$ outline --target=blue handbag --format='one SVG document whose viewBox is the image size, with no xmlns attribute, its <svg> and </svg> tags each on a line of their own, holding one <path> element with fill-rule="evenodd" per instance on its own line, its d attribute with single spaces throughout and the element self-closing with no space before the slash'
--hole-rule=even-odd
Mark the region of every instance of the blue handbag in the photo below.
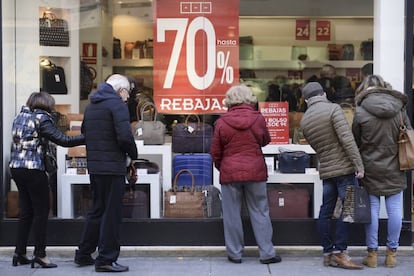
<svg viewBox="0 0 414 276">
<path fill-rule="evenodd" d="M 310 155 L 303 151 L 296 151 L 283 149 L 279 148 L 280 153 L 278 157 L 279 165 L 279 171 L 282 173 L 305 173 L 305 168 L 308 168 L 310 164 Z"/>
</svg>

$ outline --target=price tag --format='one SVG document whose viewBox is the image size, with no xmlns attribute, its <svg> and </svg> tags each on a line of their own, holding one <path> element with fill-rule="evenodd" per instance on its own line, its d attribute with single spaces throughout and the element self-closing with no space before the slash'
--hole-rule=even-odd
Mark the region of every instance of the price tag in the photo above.
<svg viewBox="0 0 414 276">
<path fill-rule="evenodd" d="M 176 196 L 175 195 L 171 195 L 170 198 L 169 203 L 171 204 L 175 204 L 176 202 Z"/>
<path fill-rule="evenodd" d="M 316 40 L 319 41 L 330 41 L 331 39 L 331 21 L 325 20 L 320 20 L 316 21 Z"/>
<path fill-rule="evenodd" d="M 295 29 L 296 35 L 296 40 L 309 40 L 310 38 L 310 20 L 296 20 L 296 31 Z"/>
<path fill-rule="evenodd" d="M 194 132 L 194 128 L 192 126 L 188 126 L 187 130 L 189 133 L 193 133 Z"/>
<path fill-rule="evenodd" d="M 215 113 L 222 113 L 226 111 L 223 101 L 227 89 L 239 81 L 239 0 L 186 1 L 176 0 L 157 0 L 154 12 L 155 27 L 154 32 L 154 72 L 158 72 L 154 78 L 154 100 L 158 113 L 183 114 L 194 113 L 198 114 Z"/>
</svg>

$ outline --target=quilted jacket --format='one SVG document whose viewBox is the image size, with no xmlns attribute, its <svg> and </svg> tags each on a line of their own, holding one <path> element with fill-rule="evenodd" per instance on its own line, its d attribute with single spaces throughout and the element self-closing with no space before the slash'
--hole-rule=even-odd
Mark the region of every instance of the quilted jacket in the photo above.
<svg viewBox="0 0 414 276">
<path fill-rule="evenodd" d="M 326 179 L 343 175 L 352 174 L 356 172 L 364 172 L 364 168 L 360 154 L 356 144 L 351 130 L 343 112 L 340 106 L 327 100 L 325 96 L 313 96 L 308 101 L 308 108 L 301 120 L 300 124 L 306 139 L 315 151 L 319 161 L 319 173 L 321 179 Z"/>
<path fill-rule="evenodd" d="M 373 87 L 358 94 L 356 98 L 357 105 L 353 123 L 353 132 L 357 143 L 360 149 L 361 154 L 365 167 L 365 176 L 362 180 L 363 185 L 366 187 L 369 193 L 379 196 L 384 196 L 396 194 L 403 190 L 407 187 L 405 171 L 399 171 L 398 150 L 398 137 L 400 122 L 400 111 L 408 128 L 412 128 L 404 108 L 407 101 L 407 96 L 402 93 L 393 90 Z"/>
<path fill-rule="evenodd" d="M 211 153 L 215 166 L 220 172 L 220 183 L 223 184 L 237 182 L 252 182 L 267 181 L 267 169 L 261 148 L 270 142 L 270 136 L 264 119 L 260 112 L 256 111 L 252 105 L 242 104 L 232 107 L 216 121 L 211 149 Z"/>
<path fill-rule="evenodd" d="M 65 135 L 55 127 L 52 116 L 47 112 L 43 110 L 36 110 L 32 113 L 28 107 L 23 106 L 20 113 L 16 117 L 13 122 L 12 129 L 12 138 L 11 155 L 9 165 L 10 168 L 20 168 L 44 170 L 43 155 L 43 148 L 41 138 L 45 139 L 59 145 L 69 147 L 84 144 L 84 135 L 72 136 L 67 136 Z"/>
<path fill-rule="evenodd" d="M 84 114 L 84 119 L 82 125 L 82 131 L 85 135 L 87 154 L 87 163 L 89 174 L 112 175 L 126 175 L 126 163 L 127 155 L 132 159 L 137 159 L 137 148 L 131 130 L 129 112 L 127 106 L 121 98 L 109 84 L 104 83 L 99 86 L 98 90 L 90 96 L 90 103 L 86 108 Z"/>
</svg>

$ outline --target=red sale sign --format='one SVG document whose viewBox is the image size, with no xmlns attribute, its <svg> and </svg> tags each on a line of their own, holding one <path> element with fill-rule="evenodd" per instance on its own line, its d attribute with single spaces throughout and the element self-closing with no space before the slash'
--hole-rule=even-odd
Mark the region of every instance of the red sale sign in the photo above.
<svg viewBox="0 0 414 276">
<path fill-rule="evenodd" d="M 310 38 L 310 20 L 296 20 L 296 40 L 309 40 Z"/>
<path fill-rule="evenodd" d="M 331 22 L 327 20 L 317 20 L 316 23 L 316 40 L 319 41 L 330 41 L 331 39 Z"/>
<path fill-rule="evenodd" d="M 289 144 L 289 116 L 288 118 L 289 113 L 288 102 L 259 102 L 259 110 L 264 117 L 271 137 L 271 144 Z"/>
<path fill-rule="evenodd" d="M 222 113 L 226 111 L 223 102 L 227 90 L 239 81 L 239 29 L 238 25 L 239 19 L 239 0 L 231 0 L 190 1 L 170 0 L 155 0 L 154 5 L 154 99 L 158 112 L 162 113 L 179 114 Z"/>
</svg>

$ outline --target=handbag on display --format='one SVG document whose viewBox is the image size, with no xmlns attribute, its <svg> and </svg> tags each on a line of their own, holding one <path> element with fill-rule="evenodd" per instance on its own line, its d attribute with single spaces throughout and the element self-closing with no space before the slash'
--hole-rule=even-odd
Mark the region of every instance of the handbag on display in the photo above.
<svg viewBox="0 0 414 276">
<path fill-rule="evenodd" d="M 177 173 L 174 179 L 172 188 L 168 191 L 165 191 L 164 198 L 164 218 L 204 218 L 205 215 L 204 210 L 204 204 L 205 204 L 203 191 L 195 191 L 195 182 L 194 177 L 191 171 L 186 169 L 183 169 Z M 177 182 L 180 176 L 185 173 L 192 175 L 192 180 L 190 189 L 186 191 L 185 187 L 178 187 Z"/>
<path fill-rule="evenodd" d="M 93 82 L 96 77 L 97 72 L 96 71 L 92 66 L 88 66 L 87 62 L 81 61 L 80 62 L 80 100 L 84 100 L 88 99 L 89 94 L 92 90 L 93 86 Z"/>
<path fill-rule="evenodd" d="M 143 140 L 145 145 L 160 145 L 164 144 L 165 140 L 166 127 L 164 123 L 160 121 L 157 121 L 157 112 L 153 103 L 147 101 L 141 108 L 141 119 L 135 124 L 134 128 L 134 138 L 137 140 Z M 147 109 L 152 110 L 154 114 L 153 119 L 148 121 L 144 119 L 144 113 Z"/>
<path fill-rule="evenodd" d="M 40 82 L 40 91 L 44 91 L 50 94 L 67 94 L 68 92 L 66 84 L 65 73 L 63 67 L 55 65 L 50 59 L 40 59 L 40 75 L 41 73 Z"/>
<path fill-rule="evenodd" d="M 133 160 L 133 166 L 134 166 L 136 170 L 143 170 L 143 169 L 147 170 L 147 174 L 156 174 L 160 172 L 160 170 L 158 164 L 147 159 L 143 159 L 141 158 L 139 159 Z"/>
<path fill-rule="evenodd" d="M 69 46 L 69 35 L 68 22 L 63 19 L 57 18 L 55 14 L 48 12 L 44 12 L 42 17 L 39 20 L 39 42 L 41 46 Z"/>
<path fill-rule="evenodd" d="M 347 185 L 345 193 L 345 197 L 343 206 L 342 221 L 350 223 L 371 223 L 371 212 L 369 195 L 365 187 L 357 185 Z"/>
<path fill-rule="evenodd" d="M 10 191 L 8 192 L 7 193 L 7 206 L 6 217 L 11 218 L 17 218 L 19 215 L 19 192 L 17 191 Z"/>
<path fill-rule="evenodd" d="M 309 191 L 305 188 L 300 188 L 296 187 L 292 184 L 278 184 L 276 188 L 269 188 L 267 191 L 269 206 L 269 214 L 271 218 L 309 218 L 309 204 L 310 200 Z"/>
<path fill-rule="evenodd" d="M 308 168 L 310 164 L 310 158 L 309 154 L 303 151 L 299 151 L 291 150 L 279 147 L 279 150 L 280 154 L 278 155 L 279 165 L 279 171 L 282 173 L 305 173 L 305 168 Z"/>
<path fill-rule="evenodd" d="M 398 154 L 399 158 L 400 170 L 409 170 L 414 169 L 414 130 L 410 129 L 408 129 L 403 120 L 402 112 L 400 112 L 400 124 L 398 144 Z"/>
<path fill-rule="evenodd" d="M 172 151 L 176 153 L 209 153 L 213 134 L 213 127 L 206 123 L 200 121 L 200 116 L 192 114 L 187 116 L 184 123 L 179 123 L 174 126 L 172 132 Z M 197 120 L 197 122 L 189 122 L 189 117 L 195 117 Z"/>
</svg>

